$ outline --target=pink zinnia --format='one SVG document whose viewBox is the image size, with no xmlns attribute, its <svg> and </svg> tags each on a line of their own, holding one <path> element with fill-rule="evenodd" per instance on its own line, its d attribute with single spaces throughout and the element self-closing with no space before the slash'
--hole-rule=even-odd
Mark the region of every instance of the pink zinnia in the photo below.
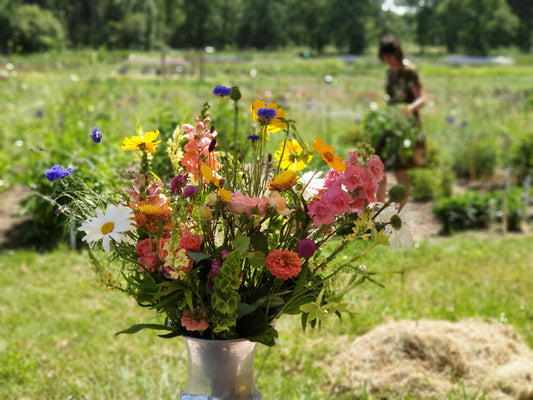
<svg viewBox="0 0 533 400">
<path fill-rule="evenodd" d="M 185 310 L 181 319 L 181 324 L 186 330 L 191 331 L 202 331 L 206 330 L 209 326 L 206 320 L 207 315 L 205 311 L 198 305 L 192 313 L 189 309 Z"/>
<path fill-rule="evenodd" d="M 278 250 L 276 249 L 269 253 L 266 259 L 267 268 L 272 275 L 279 279 L 286 280 L 297 276 L 301 270 L 302 264 L 300 259 L 297 254 L 289 250 Z"/>
<path fill-rule="evenodd" d="M 138 262 L 144 266 L 144 268 L 139 268 L 139 272 L 143 272 L 145 271 L 149 272 L 153 272 L 156 267 L 158 262 L 157 247 L 157 241 L 154 239 L 145 239 L 138 242 L 135 247 L 135 252 L 141 257 L 138 257 Z"/>
<path fill-rule="evenodd" d="M 202 235 L 193 233 L 192 234 L 189 230 L 185 230 L 179 243 L 179 247 L 189 251 L 200 252 L 201 250 Z"/>
</svg>

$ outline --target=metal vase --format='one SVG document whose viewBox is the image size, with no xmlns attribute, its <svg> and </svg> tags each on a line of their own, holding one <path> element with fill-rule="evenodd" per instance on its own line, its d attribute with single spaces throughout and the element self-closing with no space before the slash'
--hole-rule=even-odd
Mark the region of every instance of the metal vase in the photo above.
<svg viewBox="0 0 533 400">
<path fill-rule="evenodd" d="M 261 394 L 255 385 L 254 370 L 254 353 L 256 343 L 244 339 L 234 340 L 209 340 L 187 337 L 183 337 L 187 348 L 188 356 L 188 375 L 186 384 L 180 394 L 180 400 L 261 400 Z"/>
</svg>

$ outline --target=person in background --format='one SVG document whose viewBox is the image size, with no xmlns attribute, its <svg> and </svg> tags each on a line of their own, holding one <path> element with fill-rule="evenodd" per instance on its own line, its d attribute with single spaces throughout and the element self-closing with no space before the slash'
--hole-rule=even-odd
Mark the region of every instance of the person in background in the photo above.
<svg viewBox="0 0 533 400">
<path fill-rule="evenodd" d="M 382 62 L 388 65 L 386 73 L 386 83 L 385 87 L 388 98 L 388 104 L 392 105 L 405 104 L 402 109 L 403 113 L 409 118 L 414 119 L 415 123 L 420 126 L 421 144 L 423 148 L 425 159 L 425 142 L 422 131 L 419 110 L 425 103 L 425 99 L 422 85 L 416 68 L 408 63 L 404 58 L 402 48 L 400 43 L 393 35 L 387 35 L 381 38 L 378 55 Z M 398 183 L 408 186 L 408 194 L 410 191 L 410 183 L 408 175 L 408 167 L 401 166 L 391 168 Z M 386 176 L 379 184 L 377 195 L 378 202 L 386 202 L 386 189 L 387 181 Z M 408 200 L 408 196 L 400 205 L 400 209 L 404 207 Z"/>
</svg>

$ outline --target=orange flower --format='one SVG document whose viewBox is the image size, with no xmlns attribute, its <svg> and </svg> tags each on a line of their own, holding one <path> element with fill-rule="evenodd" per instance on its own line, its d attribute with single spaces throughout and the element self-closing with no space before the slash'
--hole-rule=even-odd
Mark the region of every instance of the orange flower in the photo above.
<svg viewBox="0 0 533 400">
<path fill-rule="evenodd" d="M 267 132 L 272 133 L 277 132 L 287 127 L 286 123 L 279 120 L 279 118 L 286 118 L 286 112 L 282 108 L 278 108 L 275 103 L 267 103 L 260 99 L 256 99 L 252 104 L 250 108 L 255 122 L 259 122 L 260 119 L 257 114 L 257 111 L 262 108 L 270 108 L 276 110 L 276 117 L 271 120 L 270 121 L 267 127 Z"/>
<path fill-rule="evenodd" d="M 343 172 L 346 167 L 346 163 L 338 156 L 334 155 L 334 149 L 332 146 L 324 144 L 324 143 L 320 138 L 316 138 L 313 142 L 313 148 L 319 152 L 323 160 L 327 163 L 329 167 L 339 172 Z"/>
<path fill-rule="evenodd" d="M 297 181 L 297 173 L 293 170 L 288 170 L 282 172 L 276 176 L 275 176 L 273 180 L 269 182 L 269 189 L 277 191 L 285 191 L 289 189 L 295 185 Z"/>
<path fill-rule="evenodd" d="M 286 280 L 297 276 L 301 270 L 302 262 L 295 252 L 288 250 L 278 250 L 276 249 L 269 253 L 266 259 L 266 264 L 270 273 L 277 278 Z"/>
</svg>

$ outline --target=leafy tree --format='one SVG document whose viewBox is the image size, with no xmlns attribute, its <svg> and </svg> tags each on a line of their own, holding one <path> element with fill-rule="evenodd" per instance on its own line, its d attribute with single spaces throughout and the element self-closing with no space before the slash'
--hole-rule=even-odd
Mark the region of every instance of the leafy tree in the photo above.
<svg viewBox="0 0 533 400">
<path fill-rule="evenodd" d="M 521 0 L 507 0 L 511 8 L 520 21 L 518 30 L 517 35 L 517 41 L 520 48 L 528 53 L 531 49 L 531 40 L 533 25 L 533 2 L 529 1 Z"/>
<path fill-rule="evenodd" d="M 41 9 L 38 5 L 27 4 L 14 8 L 11 18 L 11 28 L 12 34 L 11 38 L 14 48 L 24 52 L 44 51 L 63 47 L 66 35 L 61 23 L 54 16 L 50 11 Z"/>
</svg>

